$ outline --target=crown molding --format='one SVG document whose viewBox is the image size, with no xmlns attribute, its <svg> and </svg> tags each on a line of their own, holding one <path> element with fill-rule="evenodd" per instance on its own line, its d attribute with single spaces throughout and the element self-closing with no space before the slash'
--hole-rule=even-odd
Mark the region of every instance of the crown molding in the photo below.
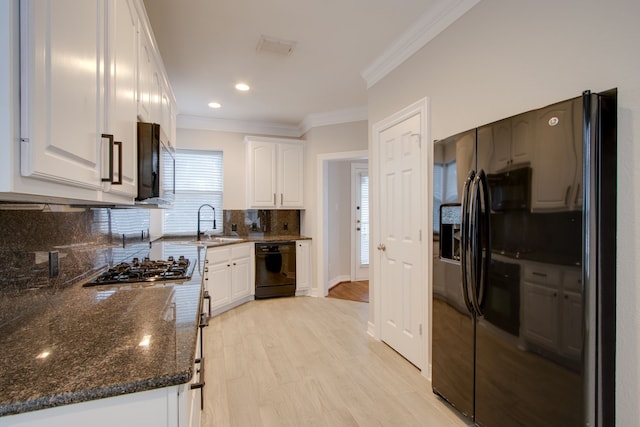
<svg viewBox="0 0 640 427">
<path fill-rule="evenodd" d="M 433 5 L 416 23 L 411 26 L 388 48 L 372 63 L 363 70 L 361 74 L 369 88 L 378 82 L 429 42 L 479 2 L 481 0 L 460 0 L 456 1 L 444 0 L 436 0 Z"/>
<path fill-rule="evenodd" d="M 217 131 L 254 134 L 275 136 L 300 137 L 300 131 L 298 126 L 286 125 L 277 123 L 213 118 L 200 116 L 182 115 L 177 115 L 177 127 L 184 129 L 193 129 Z"/>
<path fill-rule="evenodd" d="M 358 107 L 322 113 L 311 113 L 299 124 L 300 134 L 303 135 L 308 132 L 311 128 L 330 125 L 368 120 L 368 110 L 366 106 Z"/>
<path fill-rule="evenodd" d="M 368 111 L 366 107 L 357 107 L 354 108 L 322 113 L 314 113 L 309 115 L 297 126 L 288 125 L 272 122 L 249 121 L 229 119 L 221 119 L 201 116 L 185 115 L 177 115 L 177 128 L 186 129 L 193 129 L 217 131 L 263 135 L 279 137 L 290 137 L 299 138 L 314 127 L 345 123 L 366 120 L 368 119 Z"/>
</svg>

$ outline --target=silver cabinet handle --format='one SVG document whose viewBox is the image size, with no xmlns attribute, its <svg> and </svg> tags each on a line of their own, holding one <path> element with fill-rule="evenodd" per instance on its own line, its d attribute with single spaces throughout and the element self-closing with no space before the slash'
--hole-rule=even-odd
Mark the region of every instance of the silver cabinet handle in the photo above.
<svg viewBox="0 0 640 427">
<path fill-rule="evenodd" d="M 276 204 L 276 193 L 273 193 L 273 198 L 274 202 L 273 203 L 275 207 Z"/>
<path fill-rule="evenodd" d="M 281 193 L 281 203 L 280 203 L 282 207 L 283 203 L 283 193 Z"/>
</svg>

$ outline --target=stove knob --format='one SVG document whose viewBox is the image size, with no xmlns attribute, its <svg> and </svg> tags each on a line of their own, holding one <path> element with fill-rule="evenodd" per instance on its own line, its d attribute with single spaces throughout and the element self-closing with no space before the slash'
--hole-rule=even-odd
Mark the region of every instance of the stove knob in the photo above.
<svg viewBox="0 0 640 427">
<path fill-rule="evenodd" d="M 136 257 L 134 257 L 132 261 L 134 263 L 132 264 L 137 264 L 139 263 L 139 259 Z"/>
<path fill-rule="evenodd" d="M 174 257 L 173 256 L 169 256 L 168 259 L 169 262 L 173 262 L 174 261 Z"/>
</svg>

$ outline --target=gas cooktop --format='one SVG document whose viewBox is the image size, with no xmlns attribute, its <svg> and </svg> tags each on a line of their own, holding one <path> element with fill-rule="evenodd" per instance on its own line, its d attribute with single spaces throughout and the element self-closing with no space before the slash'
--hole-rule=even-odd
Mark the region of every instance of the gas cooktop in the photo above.
<svg viewBox="0 0 640 427">
<path fill-rule="evenodd" d="M 84 284 L 84 287 L 100 285 L 163 281 L 181 281 L 189 279 L 191 276 L 189 269 L 190 261 L 183 256 L 181 256 L 176 260 L 172 255 L 165 260 L 150 260 L 147 256 L 142 260 L 135 258 L 130 262 L 122 262 L 110 268 L 105 272 L 101 274 L 93 280 Z"/>
</svg>

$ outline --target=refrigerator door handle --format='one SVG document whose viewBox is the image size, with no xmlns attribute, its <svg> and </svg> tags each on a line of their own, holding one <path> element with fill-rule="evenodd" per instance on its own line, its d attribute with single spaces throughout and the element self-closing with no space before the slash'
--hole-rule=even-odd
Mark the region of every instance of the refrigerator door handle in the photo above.
<svg viewBox="0 0 640 427">
<path fill-rule="evenodd" d="M 479 175 L 476 174 L 471 184 L 469 194 L 469 201 L 470 245 L 470 279 L 471 285 L 468 286 L 469 290 L 471 303 L 474 313 L 480 315 L 478 304 L 478 290 L 479 286 L 478 261 L 478 248 L 480 241 L 480 229 L 477 224 L 478 216 L 478 199 Z"/>
<path fill-rule="evenodd" d="M 490 195 L 488 187 L 488 181 L 484 170 L 481 170 L 476 176 L 474 180 L 474 190 L 480 192 L 480 196 L 479 200 L 480 204 L 476 205 L 479 215 L 476 216 L 481 223 L 480 227 L 476 232 L 478 246 L 475 246 L 476 252 L 475 256 L 482 259 L 476 258 L 480 271 L 477 277 L 477 286 L 476 290 L 473 294 L 473 302 L 478 315 L 483 315 L 482 311 L 488 279 L 488 273 L 491 261 L 491 208 Z"/>
<path fill-rule="evenodd" d="M 469 277 L 468 264 L 471 254 L 469 253 L 470 235 L 469 194 L 470 189 L 476 172 L 472 170 L 469 173 L 464 184 L 462 194 L 461 219 L 461 232 L 460 251 L 461 259 L 462 293 L 465 304 L 469 312 L 475 313 L 469 295 Z"/>
</svg>

